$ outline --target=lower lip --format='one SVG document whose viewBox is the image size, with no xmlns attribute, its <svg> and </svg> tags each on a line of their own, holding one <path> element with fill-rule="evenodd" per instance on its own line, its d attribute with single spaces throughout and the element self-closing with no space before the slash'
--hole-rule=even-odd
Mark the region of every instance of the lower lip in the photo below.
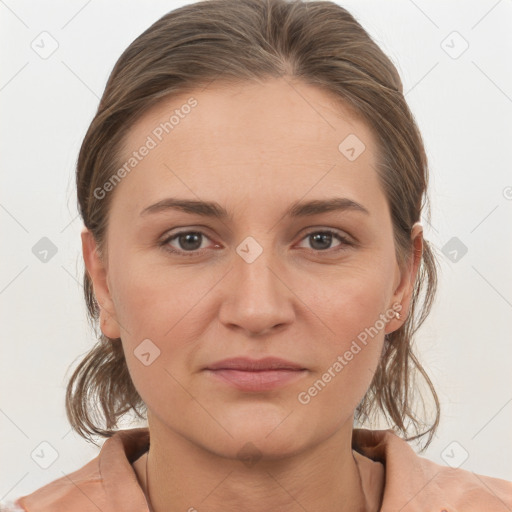
<svg viewBox="0 0 512 512">
<path fill-rule="evenodd" d="M 209 373 L 219 379 L 243 391 L 269 391 L 281 387 L 302 377 L 306 374 L 306 370 L 287 370 L 247 371 L 228 369 L 221 369 L 219 370 L 208 370 Z"/>
</svg>

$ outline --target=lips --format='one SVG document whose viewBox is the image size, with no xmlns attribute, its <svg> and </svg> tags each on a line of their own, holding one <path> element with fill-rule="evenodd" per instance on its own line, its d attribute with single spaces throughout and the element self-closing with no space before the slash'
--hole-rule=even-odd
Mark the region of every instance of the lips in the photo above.
<svg viewBox="0 0 512 512">
<path fill-rule="evenodd" d="M 258 360 L 243 358 L 238 358 L 226 359 L 212 364 L 205 368 L 207 374 L 216 381 L 236 388 L 241 391 L 254 392 L 270 391 L 283 386 L 297 380 L 307 374 L 307 369 L 295 363 L 279 358 L 269 357 Z"/>
<path fill-rule="evenodd" d="M 243 357 L 227 359 L 208 365 L 207 370 L 228 370 L 251 371 L 286 370 L 305 370 L 305 368 L 292 362 L 279 358 L 269 357 L 257 360 Z"/>
</svg>

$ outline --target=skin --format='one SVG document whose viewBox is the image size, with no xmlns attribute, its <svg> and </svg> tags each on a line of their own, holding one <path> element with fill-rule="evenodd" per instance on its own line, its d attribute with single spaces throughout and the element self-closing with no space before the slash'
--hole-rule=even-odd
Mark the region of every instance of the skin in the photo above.
<svg viewBox="0 0 512 512">
<path fill-rule="evenodd" d="M 165 100 L 145 113 L 131 129 L 125 143 L 125 158 L 140 147 L 155 127 L 193 96 L 199 104 L 114 188 L 107 234 L 108 258 L 99 259 L 91 233 L 84 228 L 82 238 L 84 260 L 101 307 L 100 324 L 104 335 L 121 339 L 131 377 L 147 407 L 151 444 L 148 456 L 149 495 L 154 511 L 205 510 L 355 511 L 376 509 L 382 487 L 360 488 L 383 469 L 351 449 L 354 410 L 369 387 L 383 348 L 384 334 L 398 329 L 405 321 L 422 252 L 422 227 L 415 224 L 411 237 L 416 253 L 402 273 L 396 260 L 390 211 L 376 174 L 376 142 L 370 129 L 321 89 L 295 80 L 275 79 L 236 86 L 217 84 Z M 229 357 L 244 356 L 258 359 L 270 355 L 297 362 L 308 370 L 301 378 L 269 392 L 242 392 L 201 371 L 206 365 Z M 306 405 L 299 403 L 297 394 L 308 389 L 350 346 L 353 340 L 396 303 L 402 304 L 402 319 L 393 319 Z M 175 210 L 140 216 L 142 209 L 167 197 L 216 201 L 230 212 L 232 218 L 221 220 Z M 355 211 L 335 211 L 302 218 L 283 218 L 284 210 L 295 201 L 345 196 L 365 206 L 370 215 Z M 184 230 L 204 232 L 199 251 L 191 257 L 170 254 L 157 242 Z M 367 147 L 354 161 L 349 161 L 337 147 L 350 134 L 355 134 Z M 248 264 L 235 250 L 250 235 L 264 250 L 254 262 Z M 160 349 L 160 355 L 146 367 L 133 352 L 147 338 Z M 322 247 L 309 236 L 328 227 L 355 243 L 347 246 L 334 237 Z M 146 455 L 133 465 L 145 491 Z M 248 443 L 255 455 L 252 464 L 245 464 L 237 454 Z M 166 244 L 185 253 L 187 248 L 176 238 Z"/>
</svg>

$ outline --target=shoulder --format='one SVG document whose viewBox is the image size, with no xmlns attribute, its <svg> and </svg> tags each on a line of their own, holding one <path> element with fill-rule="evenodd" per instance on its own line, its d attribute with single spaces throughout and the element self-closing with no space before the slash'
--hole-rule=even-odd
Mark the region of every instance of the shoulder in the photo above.
<svg viewBox="0 0 512 512">
<path fill-rule="evenodd" d="M 460 468 L 453 468 L 441 465 L 417 454 L 407 442 L 398 436 L 391 430 L 380 430 L 354 429 L 353 446 L 361 453 L 369 458 L 383 463 L 385 467 L 385 484 L 382 507 L 382 512 L 390 512 L 395 509 L 404 512 L 412 512 L 430 510 L 453 512 L 460 511 L 468 512 L 472 511 L 505 512 L 512 510 L 512 482 L 479 474 Z"/>
<path fill-rule="evenodd" d="M 104 442 L 99 455 L 77 470 L 51 482 L 27 495 L 20 497 L 14 502 L 5 504 L 5 512 L 54 512 L 62 510 L 77 512 L 108 512 L 118 510 L 147 511 L 147 504 L 143 493 L 131 464 L 137 454 L 148 444 L 148 429 L 138 428 L 118 431 Z M 4 511 L 1 507 L 0 512 Z"/>
<path fill-rule="evenodd" d="M 22 508 L 21 507 L 18 503 L 17 501 L 0 501 L 0 512 L 26 512 L 26 509 Z"/>
<path fill-rule="evenodd" d="M 29 494 L 18 498 L 14 503 L 23 511 L 46 512 L 52 510 L 62 510 L 66 509 L 84 512 L 103 510 L 104 502 L 104 497 L 101 491 L 101 477 L 99 471 L 99 455 L 82 467 L 37 489 Z M 7 511 L 12 511 L 8 507 Z M 11 512 L 16 512 L 17 508 Z"/>
</svg>

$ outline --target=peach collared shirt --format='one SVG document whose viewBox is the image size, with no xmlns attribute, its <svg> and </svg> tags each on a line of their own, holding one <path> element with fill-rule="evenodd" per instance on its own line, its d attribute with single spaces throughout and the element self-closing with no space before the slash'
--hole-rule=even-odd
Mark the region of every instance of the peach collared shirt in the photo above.
<svg viewBox="0 0 512 512">
<path fill-rule="evenodd" d="M 372 510 L 389 512 L 512 512 L 512 482 L 501 479 L 479 475 L 467 470 L 442 466 L 416 454 L 409 444 L 390 430 L 353 429 L 353 446 L 362 479 L 363 489 L 368 497 L 375 493 L 368 492 L 376 486 L 382 489 L 382 504 L 373 504 Z M 148 505 L 132 463 L 146 452 L 149 446 L 149 428 L 122 429 L 105 441 L 98 456 L 79 469 L 42 487 L 27 495 L 18 498 L 14 503 L 22 512 L 132 512 L 149 512 Z M 0 508 L 8 511 L 16 508 Z"/>
</svg>

